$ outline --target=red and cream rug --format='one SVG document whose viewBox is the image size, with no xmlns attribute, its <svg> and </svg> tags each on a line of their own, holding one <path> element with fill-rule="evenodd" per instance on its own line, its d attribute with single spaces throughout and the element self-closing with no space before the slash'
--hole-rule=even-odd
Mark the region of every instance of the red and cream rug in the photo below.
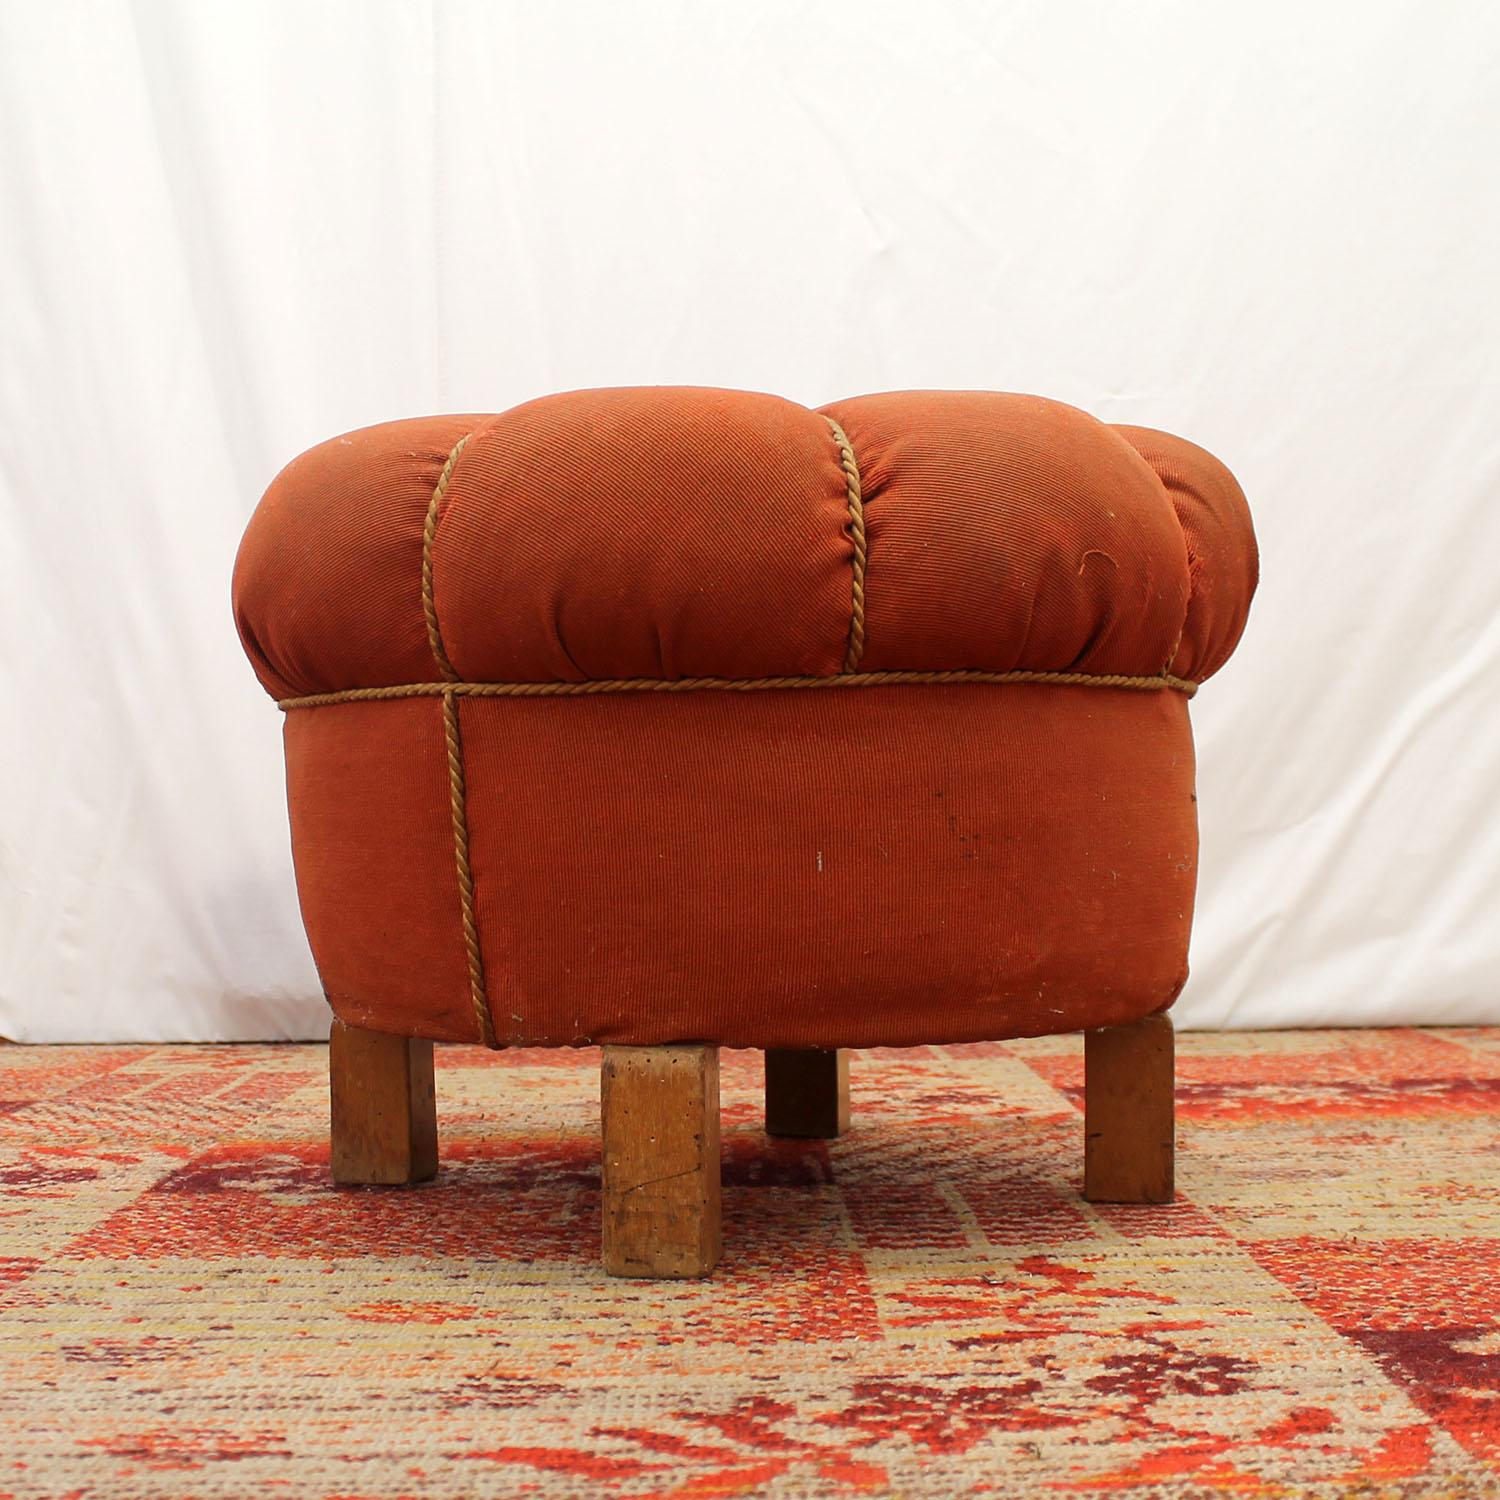
<svg viewBox="0 0 1500 1500">
<path fill-rule="evenodd" d="M 315 1046 L 0 1048 L 0 1496 L 185 1497 L 782 1497 L 1023 1495 L 1443 1497 L 1500 1495 L 1500 1029 L 1187 1035 L 1179 1039 L 1179 1202 L 1168 1208 L 1093 1208 L 1079 1200 L 1081 1048 L 1077 1038 L 854 1055 L 854 1129 L 836 1144 L 771 1142 L 761 1132 L 759 1056 L 724 1053 L 725 1259 L 710 1283 L 613 1282 L 597 1268 L 597 1053 L 438 1051 L 443 1172 L 414 1190 L 333 1190 L 327 1179 L 325 1051 Z"/>
</svg>

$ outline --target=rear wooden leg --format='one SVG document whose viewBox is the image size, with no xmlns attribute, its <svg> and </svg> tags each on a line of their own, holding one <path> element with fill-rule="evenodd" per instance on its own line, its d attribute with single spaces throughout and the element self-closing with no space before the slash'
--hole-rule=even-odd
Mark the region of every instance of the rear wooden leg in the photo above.
<svg viewBox="0 0 1500 1500">
<path fill-rule="evenodd" d="M 602 1121 L 602 1235 L 604 1270 L 615 1276 L 680 1278 L 708 1276 L 719 1260 L 721 1248 L 721 1205 L 718 1054 L 716 1047 L 693 1045 L 651 1046 L 604 1046 L 601 1086 Z"/>
<path fill-rule="evenodd" d="M 765 1053 L 765 1106 L 766 1132 L 772 1136 L 833 1139 L 849 1128 L 850 1120 L 848 1054 L 845 1050 L 800 1049 L 767 1049 Z"/>
<path fill-rule="evenodd" d="M 331 1168 L 334 1181 L 341 1184 L 382 1185 L 408 1184 L 433 1178 L 437 1170 L 437 1135 L 432 1042 L 355 1027 L 335 1019 L 330 1032 Z"/>
<path fill-rule="evenodd" d="M 1174 1029 L 1165 1013 L 1085 1033 L 1085 1154 L 1084 1197 L 1092 1202 L 1167 1203 L 1174 1197 Z"/>
</svg>

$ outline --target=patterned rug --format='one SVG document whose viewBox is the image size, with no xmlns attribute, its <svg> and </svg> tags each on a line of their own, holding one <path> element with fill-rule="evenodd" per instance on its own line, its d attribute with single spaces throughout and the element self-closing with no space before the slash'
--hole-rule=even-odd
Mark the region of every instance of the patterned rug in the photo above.
<svg viewBox="0 0 1500 1500">
<path fill-rule="evenodd" d="M 759 1055 L 724 1053 L 725 1259 L 711 1283 L 611 1282 L 598 1271 L 597 1053 L 439 1049 L 440 1179 L 416 1190 L 333 1190 L 327 1179 L 325 1050 L 311 1046 L 0 1048 L 0 1495 L 62 1497 L 643 1497 L 1052 1496 L 1500 1496 L 1500 1029 L 1187 1035 L 1179 1039 L 1179 1201 L 1167 1208 L 1095 1208 L 1079 1200 L 1081 1047 L 1077 1038 L 854 1055 L 854 1129 L 835 1144 L 770 1142 L 761 1131 Z"/>
</svg>

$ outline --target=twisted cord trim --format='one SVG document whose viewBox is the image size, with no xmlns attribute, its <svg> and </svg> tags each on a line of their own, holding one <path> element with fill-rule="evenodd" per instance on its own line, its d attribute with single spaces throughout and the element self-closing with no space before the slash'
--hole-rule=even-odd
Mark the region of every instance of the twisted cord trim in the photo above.
<svg viewBox="0 0 1500 1500">
<path fill-rule="evenodd" d="M 1141 676 L 1019 670 L 1006 672 L 974 670 L 883 671 L 822 676 L 789 676 L 758 678 L 703 677 L 672 679 L 638 678 L 558 682 L 485 683 L 477 682 L 428 682 L 351 689 L 282 699 L 277 704 L 284 712 L 362 701 L 375 701 L 428 696 L 493 698 L 498 697 L 538 698 L 606 695 L 620 693 L 680 693 L 700 691 L 746 692 L 776 690 L 856 688 L 921 684 L 1044 684 L 1147 691 L 1167 689 L 1192 697 L 1198 689 L 1197 682 L 1168 675 Z"/>
<path fill-rule="evenodd" d="M 452 690 L 443 692 L 443 721 L 450 781 L 450 797 L 456 871 L 460 895 L 463 939 L 467 957 L 472 1005 L 483 1044 L 494 1049 L 497 1045 L 487 998 L 483 961 L 475 912 L 474 884 L 470 861 L 465 776 L 457 703 Z"/>
<path fill-rule="evenodd" d="M 865 645 L 865 579 L 867 547 L 860 474 L 851 444 L 842 426 L 833 418 L 825 416 L 839 451 L 841 468 L 845 477 L 847 502 L 849 513 L 848 531 L 853 547 L 850 631 L 842 673 L 853 674 L 859 665 Z"/>
<path fill-rule="evenodd" d="M 465 435 L 454 445 L 441 471 L 429 504 L 424 524 L 421 575 L 422 604 L 430 646 L 435 660 L 444 677 L 450 681 L 457 681 L 459 676 L 449 660 L 442 638 L 435 603 L 433 579 L 433 548 L 441 502 L 449 483 L 459 456 L 471 437 L 471 433 Z"/>
<path fill-rule="evenodd" d="M 428 506 L 424 524 L 421 575 L 422 604 L 432 655 L 446 682 L 426 685 L 431 691 L 442 694 L 443 724 L 450 784 L 450 800 L 456 874 L 460 897 L 462 932 L 470 984 L 471 1001 L 481 1042 L 490 1049 L 498 1046 L 488 1002 L 475 907 L 474 884 L 470 858 L 465 773 L 458 707 L 453 688 L 462 685 L 443 644 L 435 602 L 433 579 L 433 547 L 441 503 L 459 457 L 472 434 L 466 434 L 453 446 L 441 471 Z"/>
</svg>

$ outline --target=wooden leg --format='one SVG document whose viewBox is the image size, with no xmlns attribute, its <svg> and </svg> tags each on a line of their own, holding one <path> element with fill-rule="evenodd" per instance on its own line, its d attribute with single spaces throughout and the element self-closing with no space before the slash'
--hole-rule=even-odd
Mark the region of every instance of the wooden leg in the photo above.
<svg viewBox="0 0 1500 1500">
<path fill-rule="evenodd" d="M 684 1278 L 710 1275 L 719 1259 L 721 1247 L 721 1208 L 718 1051 L 713 1046 L 612 1046 L 604 1046 L 601 1089 L 603 1154 L 602 1234 L 604 1270 L 615 1276 Z"/>
<path fill-rule="evenodd" d="M 765 1116 L 768 1135 L 805 1138 L 835 1138 L 849 1128 L 850 1116 L 847 1050 L 767 1049 L 765 1053 Z"/>
<path fill-rule="evenodd" d="M 1131 1023 L 1085 1032 L 1085 1156 L 1084 1197 L 1093 1202 L 1168 1203 L 1174 1195 L 1174 1030 L 1168 1014 L 1156 1014 Z"/>
<path fill-rule="evenodd" d="M 330 1031 L 331 1163 L 333 1181 L 344 1184 L 407 1184 L 432 1178 L 437 1172 L 437 1139 L 432 1042 L 363 1029 L 335 1020 Z"/>
</svg>

